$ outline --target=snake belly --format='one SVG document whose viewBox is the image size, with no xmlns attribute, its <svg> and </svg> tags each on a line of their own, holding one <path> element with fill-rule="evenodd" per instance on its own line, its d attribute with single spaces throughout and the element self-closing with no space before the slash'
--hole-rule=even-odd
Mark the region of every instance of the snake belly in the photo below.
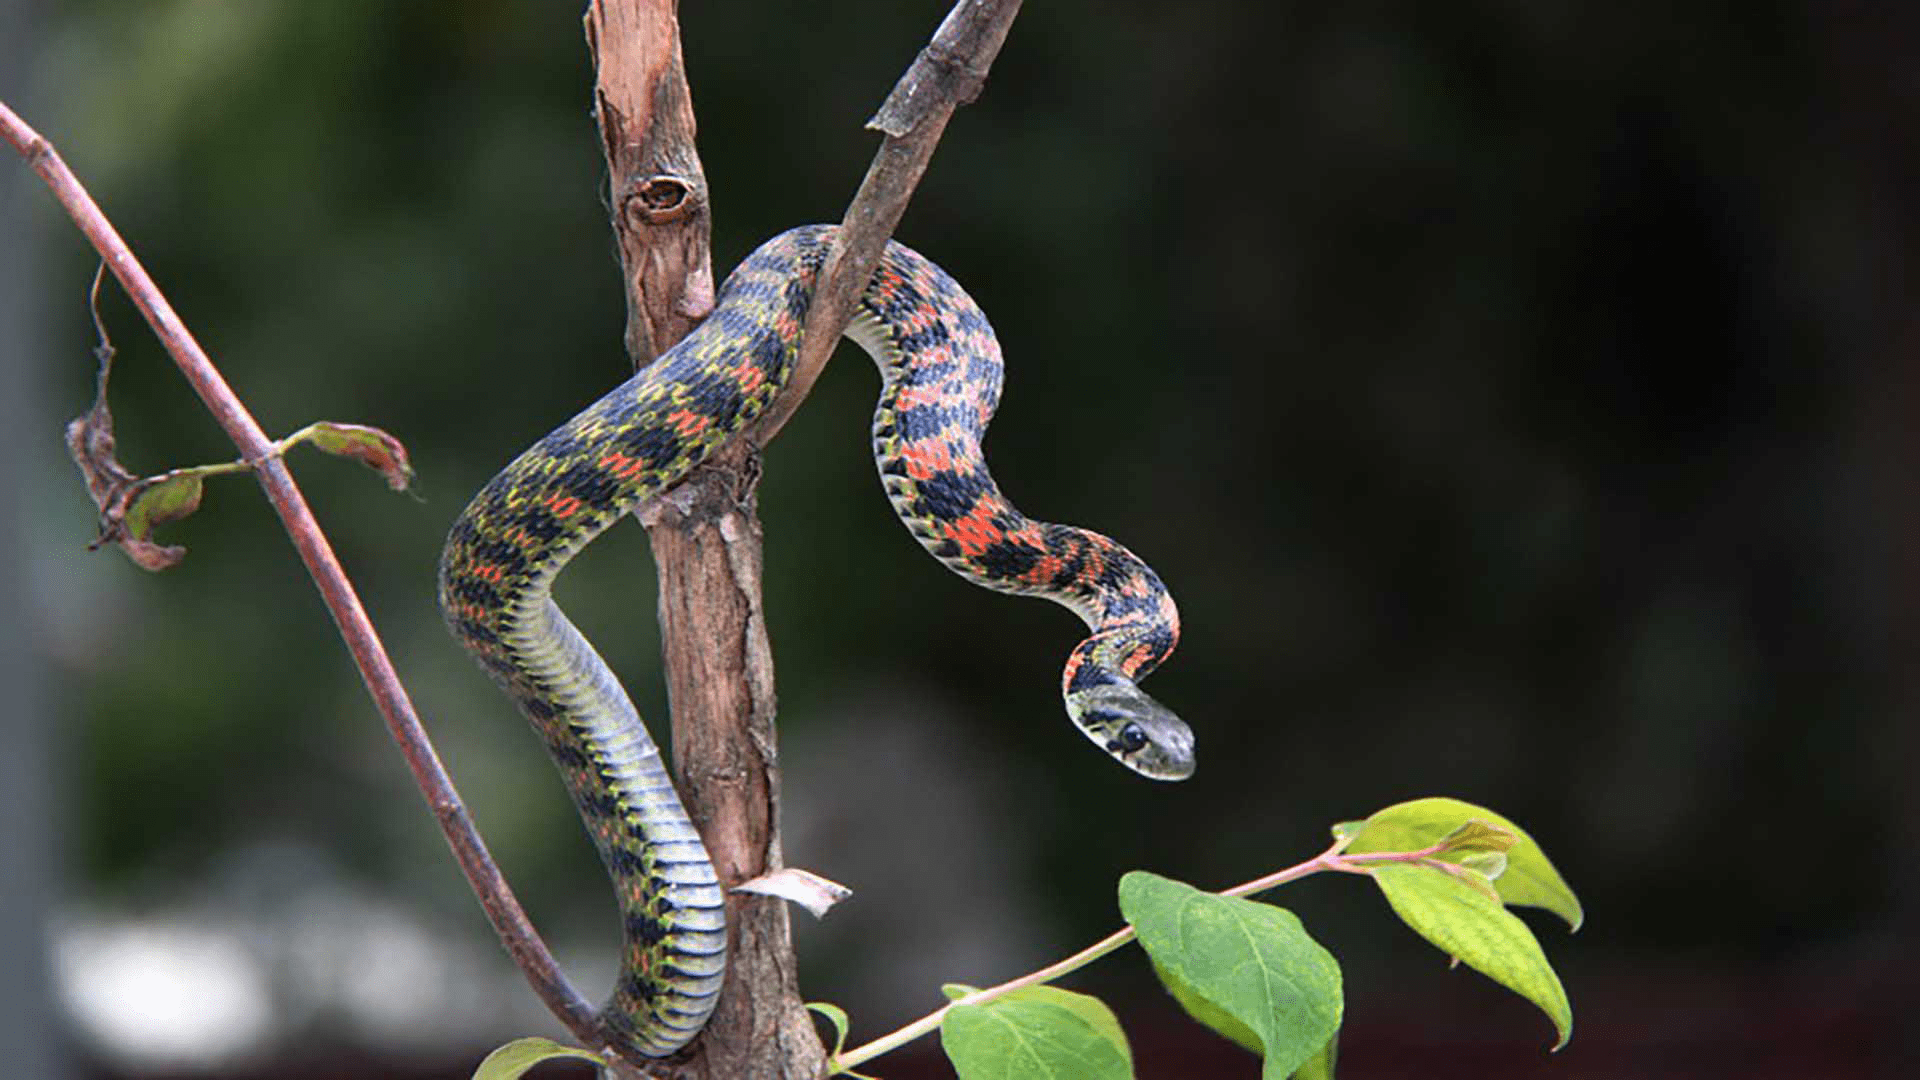
<svg viewBox="0 0 1920 1080">
<path fill-rule="evenodd" d="M 709 319 L 651 364 L 525 451 L 482 488 L 452 526 L 439 567 L 439 601 L 450 630 L 525 713 L 557 767 L 613 882 L 624 925 L 622 965 L 601 1020 L 610 1034 L 638 1055 L 663 1058 L 683 1048 L 707 1022 L 723 983 L 727 940 L 723 889 L 652 738 L 617 679 L 550 597 L 553 581 L 575 553 L 635 505 L 672 485 L 763 412 L 787 380 L 832 226 L 808 226 L 784 232 L 756 249 L 724 282 Z M 1150 778 L 1181 779 L 1193 769 L 1192 736 L 1185 724 L 1135 685 L 1174 649 L 1179 630 L 1177 610 L 1157 575 L 1129 550 L 1096 532 L 1027 519 L 1003 496 L 987 470 L 979 443 L 1000 397 L 1000 350 L 983 312 L 949 275 L 908 248 L 890 243 L 847 331 L 879 364 L 883 386 L 872 429 L 876 463 L 894 511 L 927 551 L 960 575 L 992 590 L 1051 599 L 1078 613 L 1093 633 L 1070 653 L 1063 675 L 1062 696 L 1072 722 L 1116 759 Z"/>
</svg>

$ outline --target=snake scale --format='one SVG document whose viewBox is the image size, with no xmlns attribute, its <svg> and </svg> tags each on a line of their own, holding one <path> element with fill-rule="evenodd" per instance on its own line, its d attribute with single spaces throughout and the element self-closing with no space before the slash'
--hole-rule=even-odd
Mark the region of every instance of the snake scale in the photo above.
<svg viewBox="0 0 1920 1080">
<path fill-rule="evenodd" d="M 551 585 L 569 559 L 622 514 L 671 485 L 762 412 L 786 382 L 832 227 L 813 225 L 784 232 L 756 249 L 722 284 L 712 315 L 679 344 L 521 454 L 479 492 L 452 527 L 439 568 L 439 604 L 455 636 L 518 704 L 546 745 L 612 878 L 624 920 L 623 962 L 602 1022 L 630 1050 L 652 1058 L 674 1054 L 698 1033 L 714 1007 L 724 975 L 727 938 L 721 885 L 656 748 L 618 680 L 551 599 Z M 999 347 L 984 314 L 952 277 L 923 257 L 893 242 L 860 299 L 848 334 L 876 359 L 884 381 L 873 424 L 874 453 L 884 488 L 901 521 L 932 555 L 960 575 L 990 590 L 1048 598 L 1076 612 L 1093 632 L 1067 658 L 1061 690 L 1073 724 L 1120 762 L 1149 777 L 1181 780 L 1193 770 L 1192 735 L 1185 724 L 1135 685 L 1173 651 L 1179 632 L 1177 609 L 1155 572 L 1120 544 L 1091 530 L 1030 520 L 1009 504 L 986 469 L 980 441 L 999 399 L 1003 371 Z"/>
</svg>

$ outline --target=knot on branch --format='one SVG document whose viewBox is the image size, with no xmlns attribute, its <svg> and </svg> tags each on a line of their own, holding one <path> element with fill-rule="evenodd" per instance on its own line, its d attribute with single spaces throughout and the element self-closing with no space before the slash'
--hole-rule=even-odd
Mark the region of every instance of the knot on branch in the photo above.
<svg viewBox="0 0 1920 1080">
<path fill-rule="evenodd" d="M 867 123 L 868 128 L 895 138 L 906 137 L 930 111 L 943 107 L 949 108 L 974 102 L 984 85 L 988 69 L 973 63 L 971 50 L 952 49 L 936 41 L 923 48 L 876 113 Z"/>
<path fill-rule="evenodd" d="M 664 224 L 682 219 L 698 205 L 698 190 L 693 182 L 681 176 L 663 173 L 642 179 L 622 203 L 630 220 L 650 224 Z"/>
</svg>

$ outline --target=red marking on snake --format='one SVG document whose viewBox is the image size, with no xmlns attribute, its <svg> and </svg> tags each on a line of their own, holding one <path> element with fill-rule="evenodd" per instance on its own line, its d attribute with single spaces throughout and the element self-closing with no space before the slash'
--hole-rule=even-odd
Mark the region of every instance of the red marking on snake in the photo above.
<svg viewBox="0 0 1920 1080">
<path fill-rule="evenodd" d="M 748 362 L 737 369 L 737 377 L 740 389 L 744 393 L 751 393 L 759 387 L 764 381 L 764 374 L 760 368 Z"/>
<path fill-rule="evenodd" d="M 710 424 L 710 418 L 686 409 L 679 409 L 665 417 L 667 423 L 672 425 L 676 432 L 683 437 L 690 437 L 704 430 Z"/>
<path fill-rule="evenodd" d="M 629 479 L 645 468 L 645 461 L 619 452 L 609 452 L 598 461 L 599 467 L 605 468 L 614 476 L 621 479 Z"/>
<path fill-rule="evenodd" d="M 1077 649 L 1070 654 L 1063 671 L 1062 687 L 1071 685 L 1078 669 L 1084 661 L 1085 657 L 1082 651 Z"/>
<path fill-rule="evenodd" d="M 974 506 L 967 514 L 946 527 L 944 536 L 958 545 L 965 556 L 974 557 L 982 555 L 990 545 L 1001 537 L 1002 533 L 992 522 L 993 513 L 989 507 L 982 503 Z"/>
<path fill-rule="evenodd" d="M 500 565 L 484 564 L 471 567 L 468 572 L 471 577 L 491 583 L 497 583 L 504 577 L 504 570 Z"/>
<path fill-rule="evenodd" d="M 568 495 L 556 494 L 545 500 L 545 505 L 556 518 L 566 518 L 579 510 L 582 504 L 579 498 Z"/>
<path fill-rule="evenodd" d="M 899 457 L 910 477 L 916 481 L 924 481 L 936 473 L 952 469 L 954 464 L 949 446 L 942 436 L 905 443 L 900 449 Z"/>
<path fill-rule="evenodd" d="M 902 388 L 895 399 L 894 408 L 896 412 L 922 405 L 939 403 L 942 398 L 940 387 L 921 384 Z"/>
<path fill-rule="evenodd" d="M 1065 568 L 1065 561 L 1058 556 L 1049 555 L 1039 558 L 1019 579 L 1029 584 L 1040 585 L 1049 583 Z"/>
<path fill-rule="evenodd" d="M 1037 523 L 1028 518 L 1018 529 L 1011 531 L 1007 534 L 1007 539 L 1035 549 L 1044 549 L 1046 545 L 1043 535 Z"/>
</svg>

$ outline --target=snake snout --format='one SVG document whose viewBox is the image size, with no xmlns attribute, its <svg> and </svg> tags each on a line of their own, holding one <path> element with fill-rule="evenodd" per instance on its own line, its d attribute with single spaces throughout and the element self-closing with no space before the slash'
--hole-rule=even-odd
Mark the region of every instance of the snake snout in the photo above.
<svg viewBox="0 0 1920 1080">
<path fill-rule="evenodd" d="M 1133 684 L 1118 682 L 1081 691 L 1068 697 L 1068 711 L 1085 734 L 1128 768 L 1151 779 L 1173 781 L 1189 778 L 1195 770 L 1194 738 L 1190 728 L 1178 716 Z"/>
</svg>

